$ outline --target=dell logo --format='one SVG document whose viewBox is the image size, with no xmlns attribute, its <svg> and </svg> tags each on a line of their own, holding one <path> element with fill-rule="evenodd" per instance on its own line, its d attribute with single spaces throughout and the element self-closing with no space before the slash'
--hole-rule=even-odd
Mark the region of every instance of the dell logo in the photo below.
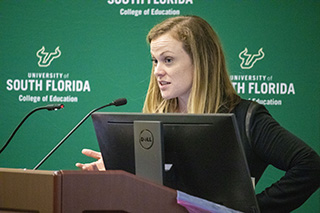
<svg viewBox="0 0 320 213">
<path fill-rule="evenodd" d="M 151 131 L 147 129 L 145 129 L 141 131 L 139 137 L 139 142 L 142 148 L 146 149 L 150 149 L 153 145 L 154 143 L 154 139 L 153 135 Z"/>
</svg>

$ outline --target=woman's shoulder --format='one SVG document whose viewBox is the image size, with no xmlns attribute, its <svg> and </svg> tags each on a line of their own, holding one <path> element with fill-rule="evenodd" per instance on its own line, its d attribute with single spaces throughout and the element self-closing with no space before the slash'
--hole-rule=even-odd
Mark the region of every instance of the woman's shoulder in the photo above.
<svg viewBox="0 0 320 213">
<path fill-rule="evenodd" d="M 272 117 L 269 112 L 264 105 L 263 105 L 251 100 L 242 99 L 239 103 L 234 109 L 232 113 L 234 113 L 238 121 L 238 125 L 243 125 L 247 126 L 251 124 L 252 120 L 259 120 L 272 119 Z"/>
<path fill-rule="evenodd" d="M 238 114 L 246 114 L 247 110 L 248 110 L 249 106 L 255 105 L 257 104 L 258 106 L 258 103 L 255 102 L 250 100 L 242 99 L 241 100 L 238 104 L 237 104 L 233 110 L 233 113 Z"/>
<path fill-rule="evenodd" d="M 239 114 L 237 113 L 243 114 L 247 114 L 247 111 L 251 111 L 251 113 L 255 112 L 256 111 L 261 111 L 268 112 L 264 105 L 260 104 L 257 102 L 251 100 L 241 99 L 241 100 L 238 105 L 237 104 L 233 111 L 235 112 L 233 113 Z"/>
</svg>

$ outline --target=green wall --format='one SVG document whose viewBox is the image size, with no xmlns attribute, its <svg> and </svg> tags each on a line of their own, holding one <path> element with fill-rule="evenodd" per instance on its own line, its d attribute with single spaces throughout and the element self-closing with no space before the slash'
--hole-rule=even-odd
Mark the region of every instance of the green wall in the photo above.
<svg viewBox="0 0 320 213">
<path fill-rule="evenodd" d="M 224 47 L 231 77 L 242 98 L 252 99 L 265 103 L 272 114 L 282 125 L 302 139 L 320 153 L 319 117 L 320 63 L 320 1 L 312 0 L 284 0 L 280 1 L 268 0 L 245 1 L 239 0 L 135 0 L 131 1 L 91 0 L 54 0 L 50 1 L 38 0 L 0 0 L 0 133 L 0 147 L 4 144 L 16 126 L 27 113 L 36 107 L 54 103 L 54 97 L 63 97 L 65 109 L 53 112 L 43 111 L 37 112 L 29 118 L 6 149 L 0 156 L 0 167 L 23 168 L 31 169 L 92 109 L 106 104 L 120 97 L 125 97 L 129 100 L 127 106 L 107 108 L 103 111 L 140 112 L 148 85 L 151 66 L 149 50 L 145 37 L 151 26 L 170 16 L 155 14 L 160 11 L 172 14 L 194 14 L 203 17 L 212 25 L 219 35 Z M 56 170 L 76 169 L 74 163 L 91 161 L 80 153 L 83 147 L 98 149 L 92 122 L 89 118 L 39 169 Z M 258 192 L 279 178 L 284 173 L 270 167 L 257 186 Z M 320 212 L 320 194 L 319 190 L 296 212 Z M 50 62 L 50 58 L 40 63 L 37 54 L 43 46 L 45 50 L 39 56 L 52 53 L 59 47 L 60 56 Z M 241 67 L 242 61 L 238 54 L 248 49 L 246 60 L 251 55 L 252 62 Z M 31 97 L 41 100 L 35 103 L 30 101 Z M 130 15 L 135 10 L 139 16 Z M 262 48 L 259 56 L 254 56 Z"/>
</svg>

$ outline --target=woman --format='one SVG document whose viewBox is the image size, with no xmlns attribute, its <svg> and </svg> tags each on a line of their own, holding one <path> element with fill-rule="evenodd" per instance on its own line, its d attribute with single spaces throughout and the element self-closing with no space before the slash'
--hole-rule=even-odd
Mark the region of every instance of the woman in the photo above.
<svg viewBox="0 0 320 213">
<path fill-rule="evenodd" d="M 286 172 L 285 176 L 256 196 L 261 212 L 289 212 L 303 204 L 313 192 L 320 187 L 320 158 L 317 153 L 299 139 L 280 126 L 271 116 L 264 106 L 249 101 L 243 100 L 238 96 L 232 86 L 227 73 L 224 55 L 217 35 L 206 21 L 197 16 L 180 16 L 178 17 L 170 18 L 155 26 L 149 33 L 147 37 L 150 47 L 153 64 L 149 87 L 143 109 L 143 113 L 165 113 L 169 112 L 186 113 L 223 113 L 228 112 L 235 113 L 242 141 L 251 175 L 258 182 L 265 169 L 270 164 Z M 90 150 L 83 150 L 84 154 L 98 159 L 98 161 L 90 164 L 76 164 L 81 168 L 87 170 L 97 169 L 104 170 L 101 154 Z"/>
</svg>

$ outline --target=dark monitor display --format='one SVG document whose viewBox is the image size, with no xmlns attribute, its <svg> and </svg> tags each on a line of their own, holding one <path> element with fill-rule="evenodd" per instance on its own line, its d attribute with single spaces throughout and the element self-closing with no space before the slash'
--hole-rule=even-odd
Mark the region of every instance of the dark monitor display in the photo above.
<svg viewBox="0 0 320 213">
<path fill-rule="evenodd" d="M 192 114 L 155 114 L 133 113 L 104 113 L 99 112 L 92 115 L 93 122 L 106 169 L 117 170 L 123 170 L 135 174 L 134 128 L 134 121 L 158 121 L 161 123 L 164 148 L 163 159 L 165 165 L 172 165 L 170 170 L 164 172 L 163 179 L 163 184 L 171 188 L 179 190 L 195 196 L 209 200 L 240 211 L 249 212 L 258 212 L 257 203 L 247 164 L 235 118 L 233 114 L 204 114 L 200 115 Z"/>
</svg>

